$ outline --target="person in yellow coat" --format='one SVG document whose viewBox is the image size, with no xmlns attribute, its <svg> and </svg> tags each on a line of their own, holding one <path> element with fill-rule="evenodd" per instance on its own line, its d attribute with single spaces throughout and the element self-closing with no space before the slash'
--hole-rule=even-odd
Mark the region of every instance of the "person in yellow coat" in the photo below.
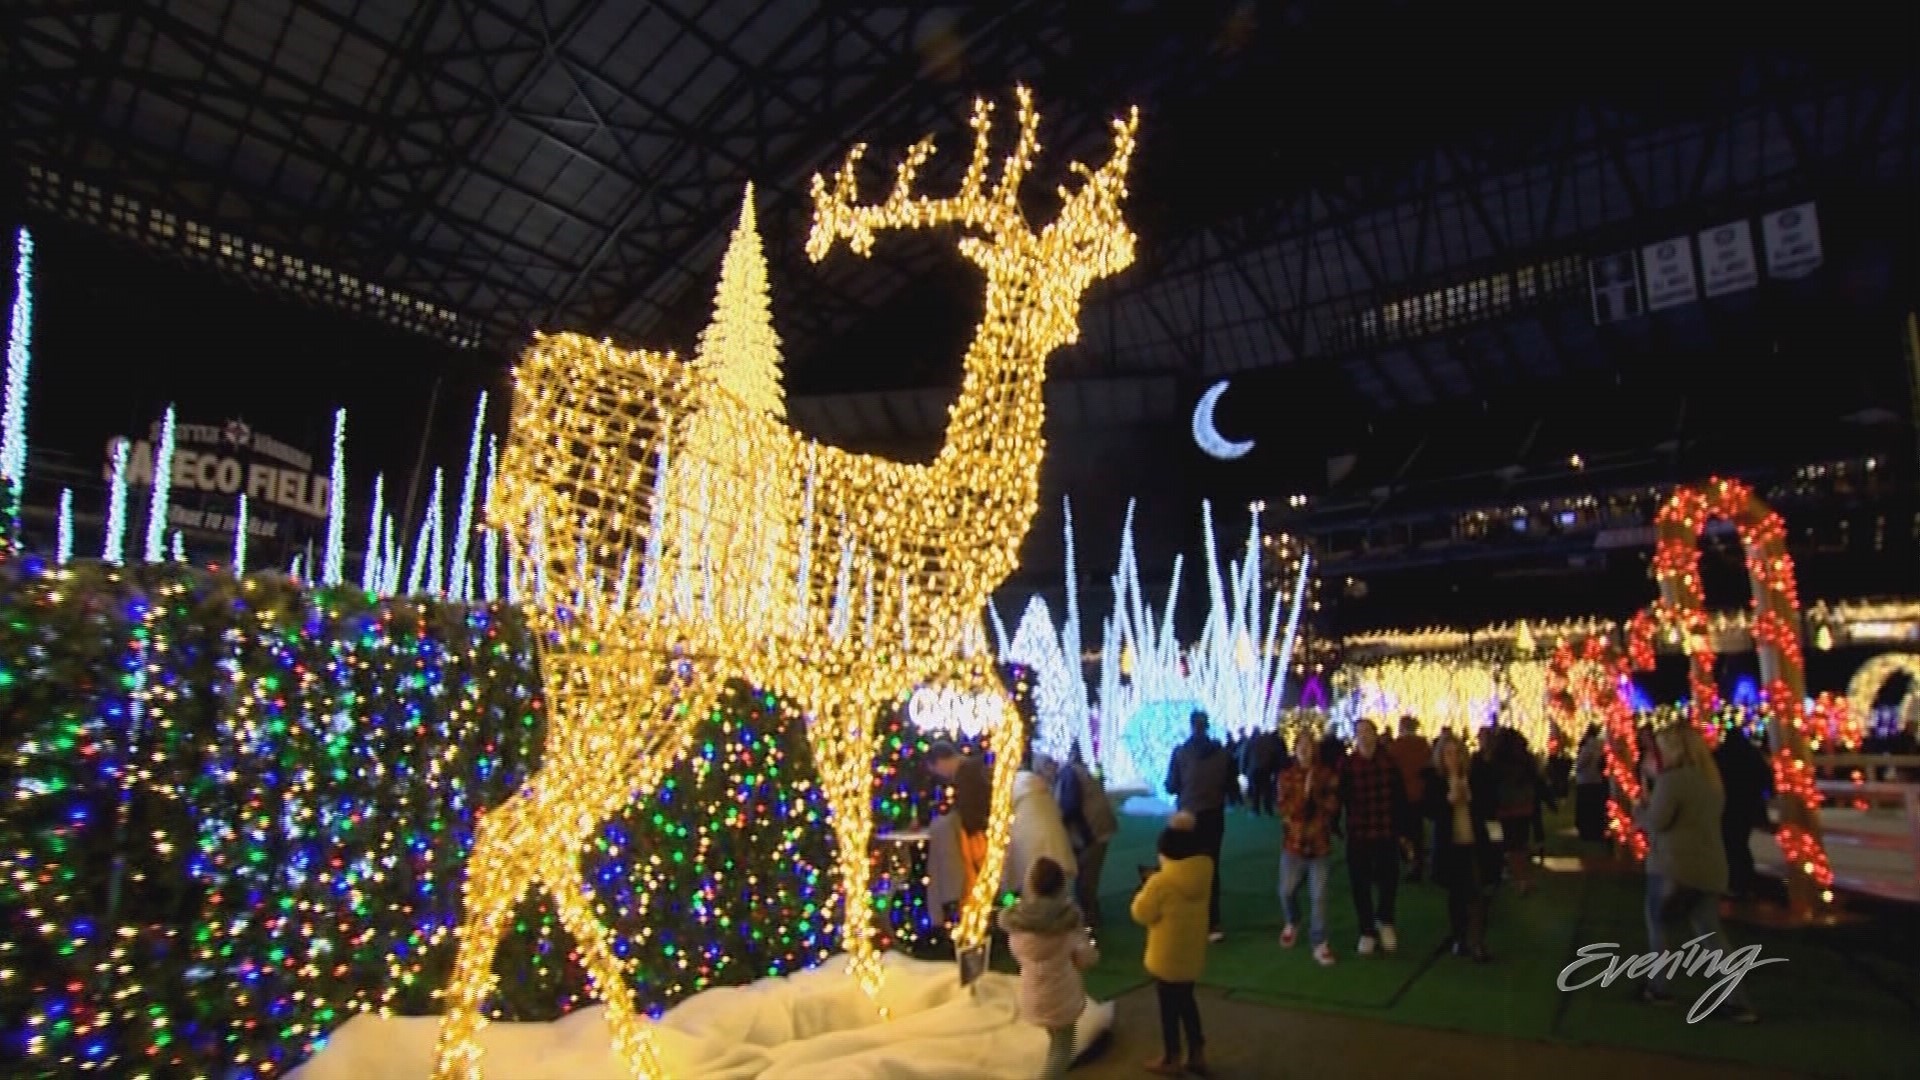
<svg viewBox="0 0 1920 1080">
<path fill-rule="evenodd" d="M 1146 877 L 1130 908 L 1133 920 L 1147 929 L 1144 966 L 1156 982 L 1165 1053 L 1145 1066 L 1152 1073 L 1175 1076 L 1182 1074 L 1182 1032 L 1184 1028 L 1186 1050 L 1184 1069 L 1205 1077 L 1208 1073 L 1194 984 L 1203 972 L 1208 948 L 1209 910 L 1213 864 L 1194 828 L 1195 820 L 1192 814 L 1176 813 L 1158 839 L 1159 868 Z"/>
</svg>

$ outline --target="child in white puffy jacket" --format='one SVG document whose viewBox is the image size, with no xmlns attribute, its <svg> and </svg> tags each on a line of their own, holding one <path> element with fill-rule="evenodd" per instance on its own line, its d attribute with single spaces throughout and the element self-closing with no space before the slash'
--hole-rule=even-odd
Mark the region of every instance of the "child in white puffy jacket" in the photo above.
<svg viewBox="0 0 1920 1080">
<path fill-rule="evenodd" d="M 998 915 L 999 926 L 1008 933 L 1010 950 L 1020 967 L 1019 1006 L 1022 1019 L 1048 1030 L 1049 1048 L 1042 1080 L 1053 1080 L 1064 1075 L 1073 1062 L 1075 1026 L 1086 1005 L 1081 973 L 1097 961 L 1098 956 L 1079 908 L 1067 894 L 1067 878 L 1062 866 L 1051 858 L 1041 857 L 1032 862 L 1020 900 Z"/>
</svg>

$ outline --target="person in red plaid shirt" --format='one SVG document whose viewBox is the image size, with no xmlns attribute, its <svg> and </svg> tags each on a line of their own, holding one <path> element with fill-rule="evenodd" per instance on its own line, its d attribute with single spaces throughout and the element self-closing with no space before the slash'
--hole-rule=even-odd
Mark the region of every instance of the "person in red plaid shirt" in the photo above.
<svg viewBox="0 0 1920 1080">
<path fill-rule="evenodd" d="M 1360 935 L 1356 952 L 1368 956 L 1379 946 L 1392 953 L 1398 945 L 1394 924 L 1395 900 L 1399 878 L 1403 822 L 1409 810 L 1401 771 L 1381 742 L 1375 721 L 1363 718 L 1357 725 L 1354 749 L 1341 768 L 1340 792 L 1345 812 L 1348 870 Z"/>
<path fill-rule="evenodd" d="M 1297 943 L 1297 909 L 1294 897 L 1304 878 L 1309 886 L 1310 913 L 1309 936 L 1315 960 L 1325 967 L 1336 962 L 1327 940 L 1325 904 L 1332 846 L 1330 829 L 1340 810 L 1337 773 L 1316 745 L 1314 733 L 1303 725 L 1294 737 L 1295 762 L 1280 773 L 1277 785 L 1279 812 L 1284 831 L 1280 871 L 1280 896 L 1285 922 L 1279 944 L 1289 949 Z"/>
</svg>

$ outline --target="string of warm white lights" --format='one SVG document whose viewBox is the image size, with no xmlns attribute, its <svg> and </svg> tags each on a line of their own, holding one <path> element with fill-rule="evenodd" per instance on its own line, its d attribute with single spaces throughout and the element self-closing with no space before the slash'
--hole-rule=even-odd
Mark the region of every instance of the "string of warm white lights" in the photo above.
<svg viewBox="0 0 1920 1080">
<path fill-rule="evenodd" d="M 1596 635 L 1617 635 L 1624 630 L 1623 623 L 1590 616 L 1556 621 L 1496 624 L 1476 629 L 1433 627 L 1362 632 L 1345 636 L 1340 645 L 1347 655 L 1436 654 L 1516 641 L 1523 630 L 1542 641 L 1579 640 Z M 1800 613 L 1806 632 L 1819 648 L 1912 641 L 1920 631 L 1920 601 L 1908 599 L 1868 599 L 1815 604 Z M 1753 648 L 1754 615 L 1748 610 L 1710 612 L 1705 627 L 1706 636 L 1719 653 L 1742 652 Z M 1677 651 L 1680 643 L 1664 638 L 1654 644 L 1659 651 Z"/>
<path fill-rule="evenodd" d="M 1009 832 L 1023 727 L 977 638 L 987 599 L 1012 570 L 1036 507 L 1046 358 L 1076 338 L 1080 298 L 1094 282 L 1131 264 L 1134 242 L 1121 214 L 1137 116 L 1114 123 L 1114 156 L 1063 197 L 1058 218 L 1037 231 L 1024 220 L 1017 193 L 1037 148 L 1038 117 L 1025 90 L 1018 93 L 1019 138 L 995 185 L 987 187 L 990 124 L 985 102 L 974 110 L 975 150 L 957 195 L 939 200 L 911 194 L 917 170 L 933 149 L 925 139 L 908 152 L 885 203 L 856 206 L 857 147 L 831 182 L 814 179 L 815 223 L 806 250 L 819 260 L 840 240 L 866 255 L 880 231 L 955 225 L 969 232 L 958 249 L 986 274 L 985 312 L 965 359 L 965 375 L 941 452 L 926 466 L 860 456 L 804 440 L 764 406 L 735 392 L 749 373 L 775 356 L 763 334 L 707 333 L 700 364 L 569 335 L 538 337 L 516 373 L 512 429 L 500 459 L 493 518 L 553 587 L 532 614 L 547 642 L 542 659 L 551 717 L 542 766 L 517 795 L 482 820 L 468 874 L 465 912 L 435 1067 L 441 1080 L 478 1076 L 485 1001 L 494 982 L 494 950 L 515 902 L 536 885 L 556 898 L 606 1011 L 617 1054 L 638 1076 L 657 1077 L 661 1067 L 577 861 L 591 831 L 651 787 L 728 679 L 776 692 L 811 713 L 809 736 L 831 812 L 846 903 L 844 937 L 852 974 L 871 997 L 882 989 L 869 897 L 873 762 L 879 713 L 927 682 L 1001 695 L 986 859 L 954 933 L 961 949 L 984 940 Z M 743 327 L 765 318 L 747 290 L 722 289 L 712 326 Z M 755 515 L 740 514 L 712 492 L 754 492 Z M 728 262 L 759 261 L 741 250 L 752 221 L 745 213 Z M 636 552 L 643 553 L 637 604 L 626 586 Z"/>
<path fill-rule="evenodd" d="M 1878 696 L 1888 681 L 1898 675 L 1907 675 L 1910 684 L 1898 703 L 1898 714 L 1903 725 L 1920 717 L 1920 653 L 1892 652 L 1874 656 L 1865 661 L 1850 679 L 1846 694 L 1847 716 L 1839 733 L 1829 732 L 1829 738 L 1858 743 L 1872 713 Z"/>
<path fill-rule="evenodd" d="M 1334 697 L 1329 712 L 1334 730 L 1348 734 L 1360 718 L 1414 717 L 1422 733 L 1430 736 L 1443 729 L 1470 733 L 1493 722 L 1520 731 L 1535 748 L 1545 748 L 1552 729 L 1547 699 L 1548 661 L 1516 658 L 1510 649 L 1494 648 L 1486 655 L 1454 654 L 1420 657 L 1399 657 L 1341 665 L 1333 674 Z"/>
</svg>

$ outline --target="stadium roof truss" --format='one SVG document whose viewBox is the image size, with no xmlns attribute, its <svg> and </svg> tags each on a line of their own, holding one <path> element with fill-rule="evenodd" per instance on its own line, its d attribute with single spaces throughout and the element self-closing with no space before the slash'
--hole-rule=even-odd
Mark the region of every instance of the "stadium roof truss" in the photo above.
<svg viewBox="0 0 1920 1080">
<path fill-rule="evenodd" d="M 21 0 L 0 13 L 0 31 L 16 54 L 6 86 L 5 137 L 34 205 L 132 236 L 151 246 L 464 345 L 512 348 L 534 327 L 574 327 L 656 346 L 688 345 L 705 316 L 713 274 L 745 180 L 755 179 L 780 292 L 775 305 L 794 365 L 802 371 L 928 268 L 912 247 L 803 269 L 806 180 L 859 139 L 894 153 L 927 130 L 958 146 L 970 93 L 1025 80 L 1040 92 L 1050 166 L 1104 153 L 1104 118 L 1134 100 L 1161 117 L 1273 98 L 1259 79 L 1277 60 L 1218 46 L 1247 4 L 1126 2 L 1090 17 L 1080 5 L 1030 2 L 935 5 L 781 0 L 633 3 L 598 0 L 176 0 L 163 4 Z M 1353 392 L 1383 412 L 1484 396 L 1492 386 L 1608 364 L 1586 311 L 1587 259 L 1803 201 L 1911 191 L 1920 155 L 1911 67 L 1841 78 L 1782 62 L 1749 59 L 1679 113 L 1615 108 L 1566 88 L 1550 123 L 1517 134 L 1448 136 L 1367 167 L 1331 168 L 1303 181 L 1283 122 L 1228 164 L 1260 197 L 1218 201 L 1184 170 L 1198 144 L 1173 121 L 1147 130 L 1136 186 L 1144 264 L 1102 290 L 1064 372 L 1093 383 L 1058 387 L 1056 409 L 1097 422 L 1169 417 L 1192 382 L 1309 361 L 1337 367 Z M 857 441 L 921 435 L 942 422 L 939 392 L 903 390 L 837 395 L 798 414 Z M 1322 5 L 1293 4 L 1277 32 L 1305 35 Z M 1346 104 L 1339 122 L 1366 131 L 1359 104 Z"/>
</svg>

